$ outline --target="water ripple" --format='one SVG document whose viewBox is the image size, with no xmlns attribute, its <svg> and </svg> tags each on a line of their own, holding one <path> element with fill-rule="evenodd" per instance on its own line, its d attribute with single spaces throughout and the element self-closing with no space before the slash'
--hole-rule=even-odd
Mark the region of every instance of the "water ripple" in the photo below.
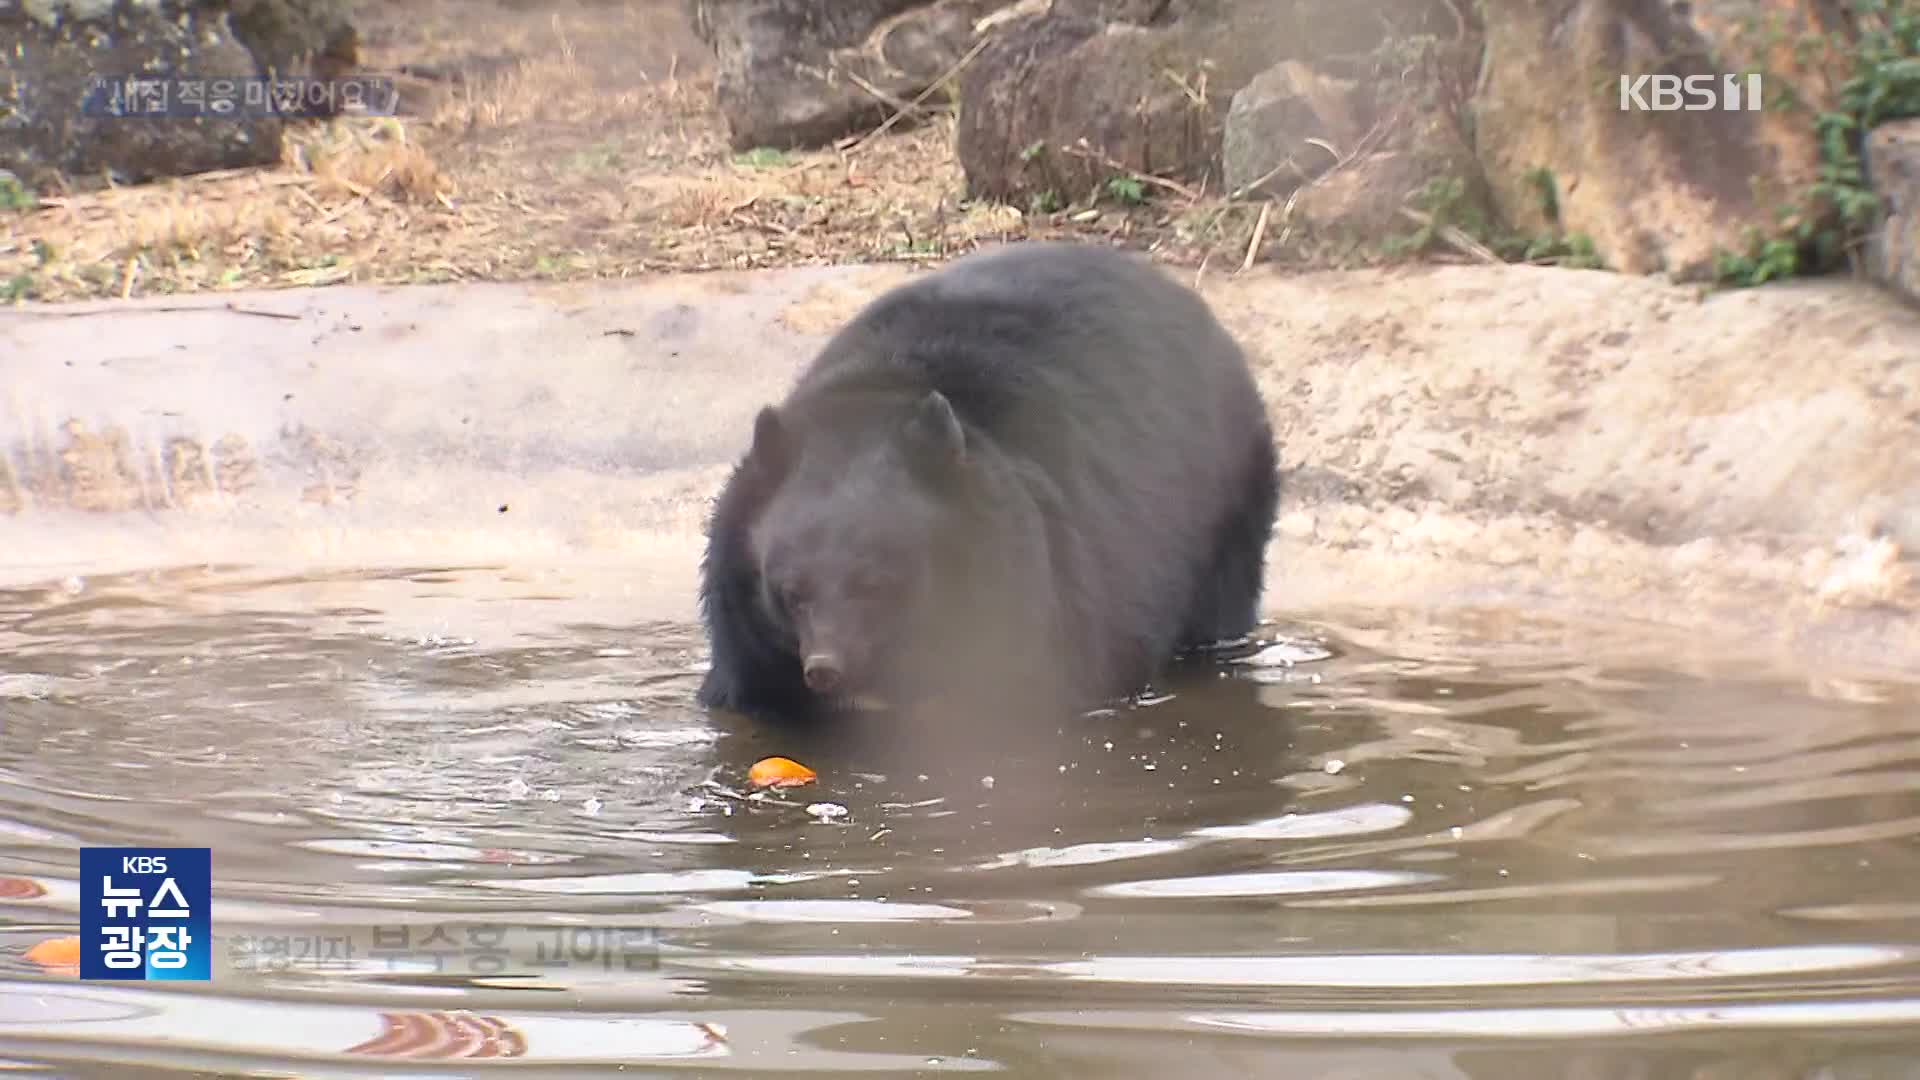
<svg viewBox="0 0 1920 1080">
<path fill-rule="evenodd" d="M 1330 1010 L 1184 1014 L 1105 1012 L 1015 1013 L 1008 1020 L 1047 1027 L 1145 1032 L 1216 1031 L 1247 1035 L 1345 1040 L 1390 1038 L 1519 1040 L 1604 1038 L 1668 1033 L 1746 1031 L 1800 1031 L 1816 1033 L 1847 1027 L 1901 1027 L 1920 1023 L 1920 999 L 1904 998 L 1887 1000 L 1840 1000 L 1771 1004 L 1725 1004 L 1647 1008 L 1502 1008 L 1438 1010 Z"/>
<path fill-rule="evenodd" d="M 1447 1067 L 1493 1080 L 1558 1074 L 1572 1042 L 1588 1036 L 1711 1031 L 1714 1040 L 1632 1043 L 1634 1057 L 1590 1061 L 1595 1075 L 1753 1075 L 1756 1060 L 1807 1075 L 1837 1074 L 1853 1027 L 1863 1047 L 1919 1023 L 1920 687 L 1602 650 L 1624 638 L 1517 616 L 1415 625 L 1413 652 L 1388 649 L 1380 621 L 1263 629 L 1266 651 L 1167 682 L 1150 701 L 1017 731 L 890 732 L 892 739 L 755 724 L 692 701 L 707 658 L 697 624 L 649 618 L 646 575 L 614 565 L 551 571 L 421 567 L 302 575 L 202 566 L 0 592 L 0 1048 L 11 1059 L 324 1075 L 505 1064 L 859 1074 L 1002 1070 L 1024 1075 L 1327 1075 L 1319 1045 L 1346 1039 L 1356 1071 L 1401 1076 L 1426 1066 L 1381 1048 L 1397 1039 L 1448 1039 Z M 35 947 L 78 932 L 77 847 L 128 842 L 214 847 L 218 975 L 211 986 L 84 985 Z M 751 764 L 775 753 L 804 761 L 818 778 L 799 791 L 751 792 Z M 246 938 L 271 943 L 274 963 L 239 966 Z M 446 952 L 378 947 L 399 937 L 460 943 Z"/>
</svg>

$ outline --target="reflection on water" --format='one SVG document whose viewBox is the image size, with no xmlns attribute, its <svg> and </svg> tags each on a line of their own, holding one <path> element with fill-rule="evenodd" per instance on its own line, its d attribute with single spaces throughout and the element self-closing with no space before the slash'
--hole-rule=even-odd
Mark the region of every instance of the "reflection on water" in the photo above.
<svg viewBox="0 0 1920 1080">
<path fill-rule="evenodd" d="M 1784 677 L 1713 678 L 1532 651 L 1512 661 L 1376 654 L 1337 627 L 1271 626 L 1268 647 L 1183 676 L 1154 697 L 1065 726 L 968 724 L 829 737 L 757 727 L 693 707 L 704 643 L 693 625 L 636 620 L 619 586 L 487 569 L 272 578 L 226 569 L 59 583 L 0 594 L 0 1052 L 9 1062 L 370 1076 L 464 1064 L 803 1075 L 993 1072 L 1040 1076 L 1920 1077 L 1920 689 Z M 101 843 L 213 847 L 215 979 L 201 984 L 84 984 L 36 945 L 77 932 L 77 847 Z M 746 797 L 747 766 L 776 752 L 816 768 L 817 784 Z"/>
</svg>

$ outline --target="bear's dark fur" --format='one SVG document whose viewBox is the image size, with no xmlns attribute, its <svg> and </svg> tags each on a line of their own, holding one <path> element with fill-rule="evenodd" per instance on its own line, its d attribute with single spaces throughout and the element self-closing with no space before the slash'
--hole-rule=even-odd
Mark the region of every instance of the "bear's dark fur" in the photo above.
<svg viewBox="0 0 1920 1080">
<path fill-rule="evenodd" d="M 938 698 L 1086 707 L 1142 690 L 1178 654 L 1252 630 L 1280 486 L 1271 426 L 1243 354 L 1200 297 L 1138 256 L 1093 246 L 1029 242 L 969 256 L 878 298 L 830 340 L 781 404 L 758 413 L 750 447 L 722 491 L 709 525 L 700 600 L 714 656 L 698 697 L 705 707 L 799 717 L 873 696 L 890 701 Z"/>
</svg>

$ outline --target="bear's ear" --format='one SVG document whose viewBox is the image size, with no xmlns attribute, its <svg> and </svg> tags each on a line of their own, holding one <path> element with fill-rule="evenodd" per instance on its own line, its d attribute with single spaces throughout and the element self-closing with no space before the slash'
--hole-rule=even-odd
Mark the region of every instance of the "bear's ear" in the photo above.
<svg viewBox="0 0 1920 1080">
<path fill-rule="evenodd" d="M 775 406 L 765 406 L 758 412 L 754 425 L 752 443 L 748 453 L 748 460 L 758 467 L 771 473 L 780 473 L 791 459 L 793 438 L 791 433 Z"/>
<path fill-rule="evenodd" d="M 930 392 L 917 403 L 905 429 L 909 449 L 916 461 L 936 469 L 952 469 L 964 463 L 967 449 L 965 435 L 948 399 L 937 390 Z"/>
</svg>

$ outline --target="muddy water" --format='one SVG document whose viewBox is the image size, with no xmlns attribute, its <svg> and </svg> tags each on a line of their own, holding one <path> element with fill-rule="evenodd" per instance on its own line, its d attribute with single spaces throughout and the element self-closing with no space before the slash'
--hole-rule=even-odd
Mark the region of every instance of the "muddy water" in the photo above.
<svg viewBox="0 0 1920 1080">
<path fill-rule="evenodd" d="M 704 714 L 691 705 L 703 643 L 684 619 L 645 621 L 629 584 L 491 567 L 283 577 L 218 569 L 55 581 L 0 597 L 0 1058 L 66 1076 L 194 1069 L 228 1075 L 434 1075 L 475 1070 L 837 1076 L 993 1072 L 1020 1076 L 1913 1077 L 1920 1063 L 1920 689 L 1818 678 L 1707 676 L 1534 652 L 1495 664 L 1435 645 L 1419 655 L 1381 655 L 1340 624 L 1277 623 L 1234 661 L 1188 673 L 1137 705 L 984 745 L 965 730 L 916 739 L 807 739 Z M 27 958 L 33 944 L 78 931 L 77 847 L 113 844 L 210 846 L 215 866 L 214 979 L 196 984 L 98 984 Z M 746 795 L 747 766 L 770 752 L 803 758 L 820 782 L 770 799 Z"/>
</svg>

